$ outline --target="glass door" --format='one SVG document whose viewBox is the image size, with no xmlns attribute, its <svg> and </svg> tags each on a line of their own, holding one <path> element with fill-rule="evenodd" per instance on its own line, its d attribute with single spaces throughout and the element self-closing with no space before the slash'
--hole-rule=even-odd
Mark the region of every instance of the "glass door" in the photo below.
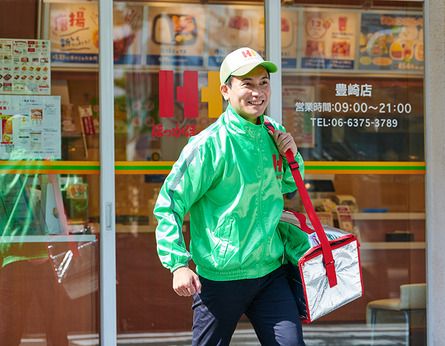
<svg viewBox="0 0 445 346">
<path fill-rule="evenodd" d="M 0 166 L 0 345 L 34 344 L 39 345 L 65 345 L 82 343 L 99 344 L 101 332 L 106 324 L 113 342 L 103 341 L 102 344 L 115 344 L 112 330 L 114 318 L 104 307 L 103 300 L 109 297 L 113 311 L 113 296 L 101 292 L 113 292 L 115 283 L 113 261 L 107 261 L 107 266 L 100 270 L 101 259 L 107 252 L 99 249 L 110 242 L 107 236 L 113 228 L 112 216 L 113 210 L 113 184 L 107 185 L 106 194 L 101 188 L 103 181 L 107 181 L 108 168 L 106 158 L 112 156 L 105 149 L 100 156 L 104 134 L 109 131 L 103 118 L 107 114 L 99 89 L 99 79 L 103 72 L 99 73 L 99 44 L 102 51 L 106 51 L 106 37 L 99 43 L 99 12 L 97 3 L 84 1 L 40 1 L 33 3 L 18 1 L 0 3 L 1 22 L 0 35 L 0 117 L 1 123 Z M 100 9 L 106 13 L 106 5 Z"/>
<path fill-rule="evenodd" d="M 179 297 L 173 290 L 171 273 L 161 265 L 157 254 L 155 236 L 156 220 L 152 212 L 160 188 L 181 150 L 190 138 L 212 123 L 223 112 L 223 100 L 219 90 L 219 67 L 225 55 L 236 48 L 247 45 L 264 54 L 264 2 L 258 1 L 209 2 L 205 3 L 165 1 L 161 2 L 129 3 L 114 0 L 114 94 L 115 118 L 116 186 L 117 318 L 119 338 L 149 344 L 165 342 L 175 344 L 191 344 L 192 302 L 190 298 Z M 189 243 L 189 222 L 186 216 L 183 231 L 185 241 Z"/>
</svg>

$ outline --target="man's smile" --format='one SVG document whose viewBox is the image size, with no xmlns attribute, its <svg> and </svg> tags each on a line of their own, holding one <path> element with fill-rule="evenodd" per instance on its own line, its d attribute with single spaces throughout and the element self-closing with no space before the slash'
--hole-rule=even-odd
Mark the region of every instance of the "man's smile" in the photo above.
<svg viewBox="0 0 445 346">
<path fill-rule="evenodd" d="M 262 101 L 248 101 L 249 104 L 256 106 L 261 106 L 264 102 L 264 100 L 260 100 Z"/>
</svg>

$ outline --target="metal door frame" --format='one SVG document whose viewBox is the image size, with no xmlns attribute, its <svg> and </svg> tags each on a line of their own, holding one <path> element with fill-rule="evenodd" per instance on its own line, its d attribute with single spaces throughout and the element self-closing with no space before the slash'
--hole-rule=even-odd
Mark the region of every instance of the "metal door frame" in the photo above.
<svg viewBox="0 0 445 346">
<path fill-rule="evenodd" d="M 114 132 L 114 103 L 109 96 L 114 94 L 113 37 L 113 0 L 99 0 L 99 28 L 100 32 L 99 59 L 100 141 L 100 344 L 106 346 L 117 346 L 116 272 L 115 206 L 115 183 Z"/>
</svg>

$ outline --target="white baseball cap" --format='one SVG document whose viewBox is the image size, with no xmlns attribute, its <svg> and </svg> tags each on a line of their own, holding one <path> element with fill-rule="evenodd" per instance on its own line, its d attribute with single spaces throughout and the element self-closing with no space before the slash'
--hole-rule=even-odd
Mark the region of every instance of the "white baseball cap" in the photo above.
<svg viewBox="0 0 445 346">
<path fill-rule="evenodd" d="M 225 83 L 230 76 L 242 76 L 250 72 L 251 70 L 260 65 L 264 67 L 269 73 L 273 73 L 277 71 L 277 66 L 273 62 L 264 60 L 259 53 L 252 49 L 247 47 L 242 47 L 228 54 L 224 59 L 221 65 L 220 70 L 220 80 L 221 84 Z"/>
</svg>

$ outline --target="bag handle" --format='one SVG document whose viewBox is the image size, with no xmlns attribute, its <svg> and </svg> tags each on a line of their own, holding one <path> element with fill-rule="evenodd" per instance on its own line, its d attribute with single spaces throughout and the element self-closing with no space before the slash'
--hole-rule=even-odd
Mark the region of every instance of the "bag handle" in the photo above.
<svg viewBox="0 0 445 346">
<path fill-rule="evenodd" d="M 337 285 L 337 280 L 334 260 L 331 247 L 318 217 L 316 214 L 300 173 L 298 163 L 297 163 L 291 150 L 289 148 L 285 154 L 299 193 L 305 209 L 317 235 L 320 242 L 323 256 L 323 260 L 327 275 L 329 286 L 333 287 Z M 272 133 L 276 130 L 270 122 L 265 121 L 264 124 Z"/>
<path fill-rule="evenodd" d="M 315 230 L 309 227 L 306 222 L 306 217 L 304 214 L 296 212 L 292 210 L 286 210 L 286 209 L 283 211 L 290 213 L 295 216 L 295 218 L 299 221 L 299 225 L 298 227 L 306 233 L 309 234 L 311 234 L 315 232 Z"/>
<path fill-rule="evenodd" d="M 56 204 L 57 216 L 60 221 L 61 228 L 64 235 L 69 235 L 69 230 L 67 218 L 64 207 L 63 202 L 62 195 L 56 174 L 48 174 L 48 182 L 51 184 Z M 79 254 L 78 248 L 75 242 L 69 242 L 70 249 L 75 257 L 80 255 Z"/>
</svg>

